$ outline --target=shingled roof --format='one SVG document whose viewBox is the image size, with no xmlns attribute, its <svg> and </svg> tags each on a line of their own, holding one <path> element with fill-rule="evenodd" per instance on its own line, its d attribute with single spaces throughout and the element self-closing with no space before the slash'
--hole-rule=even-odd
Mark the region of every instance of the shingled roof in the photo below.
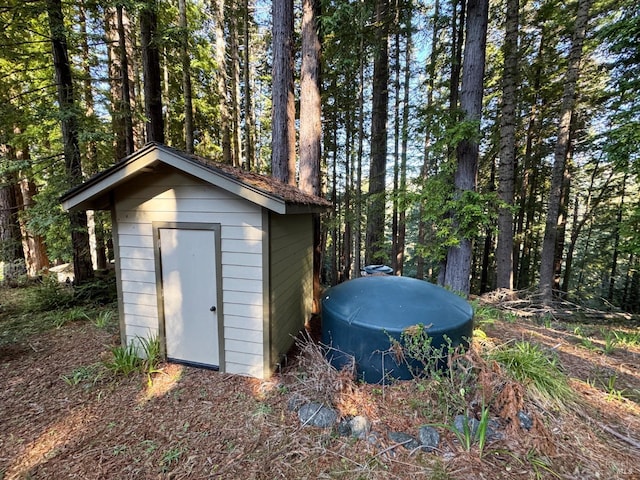
<svg viewBox="0 0 640 480">
<path fill-rule="evenodd" d="M 108 209 L 110 204 L 109 192 L 121 185 L 150 172 L 160 164 L 170 165 L 178 170 L 196 177 L 204 181 L 247 199 L 277 213 L 299 213 L 324 211 L 331 207 L 331 202 L 323 198 L 307 194 L 296 187 L 279 181 L 271 177 L 250 172 L 225 164 L 191 154 L 157 143 L 149 143 L 139 150 L 67 192 L 60 199 L 66 210 Z"/>
</svg>

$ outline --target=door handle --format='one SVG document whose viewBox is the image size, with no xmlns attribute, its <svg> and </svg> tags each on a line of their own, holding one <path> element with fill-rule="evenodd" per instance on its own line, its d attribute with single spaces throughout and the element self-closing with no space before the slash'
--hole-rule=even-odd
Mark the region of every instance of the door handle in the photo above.
<svg viewBox="0 0 640 480">
<path fill-rule="evenodd" d="M 216 312 L 217 309 L 216 306 L 211 306 L 210 309 L 211 312 Z"/>
</svg>

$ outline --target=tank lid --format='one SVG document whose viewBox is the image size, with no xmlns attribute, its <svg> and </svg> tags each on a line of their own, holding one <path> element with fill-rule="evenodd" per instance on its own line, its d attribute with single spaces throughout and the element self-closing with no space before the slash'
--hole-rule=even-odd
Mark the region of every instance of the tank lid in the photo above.
<svg viewBox="0 0 640 480">
<path fill-rule="evenodd" d="M 322 303 L 325 312 L 350 324 L 356 324 L 391 331 L 401 331 L 408 327 L 418 324 L 430 325 L 431 332 L 451 328 L 468 322 L 473 316 L 473 310 L 470 304 L 460 297 L 443 288 L 425 281 L 407 277 L 389 276 L 368 276 L 348 281 L 333 287 L 325 292 Z"/>
</svg>

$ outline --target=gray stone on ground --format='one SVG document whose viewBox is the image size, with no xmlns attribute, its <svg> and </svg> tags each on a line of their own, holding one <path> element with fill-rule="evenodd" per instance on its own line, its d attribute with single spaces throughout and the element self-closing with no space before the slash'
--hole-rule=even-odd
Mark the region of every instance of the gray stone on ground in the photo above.
<svg viewBox="0 0 640 480">
<path fill-rule="evenodd" d="M 533 421 L 532 417 L 523 411 L 518 411 L 518 413 L 517 413 L 520 425 L 520 427 L 524 429 L 529 430 L 533 427 Z"/>
<path fill-rule="evenodd" d="M 304 397 L 296 393 L 289 397 L 287 404 L 287 407 L 289 411 L 295 411 L 297 412 L 301 406 L 305 403 L 305 401 Z"/>
<path fill-rule="evenodd" d="M 436 450 L 439 445 L 440 437 L 439 433 L 434 427 L 428 426 L 421 426 L 418 431 L 418 438 L 423 450 L 429 452 Z"/>
<path fill-rule="evenodd" d="M 468 430 L 473 439 L 475 438 L 480 422 L 473 417 L 469 418 L 464 415 L 457 415 L 454 419 L 454 427 L 460 434 L 465 435 L 465 423 L 467 424 Z"/>
<path fill-rule="evenodd" d="M 420 447 L 420 443 L 412 436 L 403 432 L 391 432 L 388 434 L 389 440 L 395 443 L 402 444 L 402 446 L 409 450 L 414 450 Z"/>
<path fill-rule="evenodd" d="M 318 402 L 313 402 L 302 405 L 298 411 L 298 416 L 300 421 L 303 426 L 314 426 L 322 428 L 327 428 L 333 426 L 336 422 L 338 418 L 338 414 L 337 411 Z"/>
<path fill-rule="evenodd" d="M 354 417 L 349 420 L 350 430 L 351 430 L 350 435 L 355 438 L 362 439 L 366 438 L 367 435 L 371 429 L 371 423 L 366 417 L 358 415 Z"/>
<path fill-rule="evenodd" d="M 346 417 L 346 418 L 341 419 L 336 428 L 336 430 L 339 436 L 344 437 L 350 437 L 352 432 L 350 422 L 351 418 L 350 417 Z"/>
</svg>

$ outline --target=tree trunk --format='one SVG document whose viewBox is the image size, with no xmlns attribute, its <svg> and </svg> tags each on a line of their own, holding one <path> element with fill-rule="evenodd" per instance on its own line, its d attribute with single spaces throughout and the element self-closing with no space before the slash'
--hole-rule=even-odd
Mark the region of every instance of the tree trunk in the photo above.
<svg viewBox="0 0 640 480">
<path fill-rule="evenodd" d="M 182 82 L 184 102 L 184 110 L 185 148 L 187 153 L 193 153 L 194 149 L 194 142 L 193 133 L 194 129 L 193 118 L 192 91 L 191 74 L 191 64 L 189 50 L 189 35 L 187 13 L 186 4 L 186 0 L 178 0 L 179 12 L 179 24 L 181 31 L 181 49 L 182 71 Z"/>
<path fill-rule="evenodd" d="M 617 209 L 615 226 L 613 238 L 613 253 L 611 262 L 611 266 L 609 278 L 609 283 L 607 297 L 607 301 L 611 303 L 613 302 L 617 273 L 620 238 L 620 227 L 622 223 L 626 190 L 626 185 L 628 174 L 628 169 L 626 169 L 623 179 L 620 196 L 620 202 Z"/>
<path fill-rule="evenodd" d="M 548 203 L 547 216 L 541 258 L 539 288 L 544 303 L 550 303 L 552 299 L 552 289 L 554 273 L 554 260 L 558 231 L 559 208 L 561 201 L 566 159 L 568 154 L 572 115 L 576 100 L 575 95 L 579 75 L 583 44 L 592 0 L 579 0 L 572 41 L 568 62 L 568 69 L 565 79 L 556 144 L 554 154 L 554 161 Z"/>
<path fill-rule="evenodd" d="M 164 122 L 162 104 L 162 91 L 160 57 L 157 32 L 157 0 L 145 0 L 140 13 L 140 23 L 142 58 L 144 82 L 145 111 L 146 119 L 146 138 L 147 142 L 165 143 Z"/>
<path fill-rule="evenodd" d="M 302 33 L 302 60 L 300 82 L 300 139 L 299 186 L 301 190 L 316 196 L 320 195 L 321 129 L 320 65 L 320 54 L 321 48 L 318 30 L 318 20 L 319 0 L 303 0 Z M 320 298 L 321 294 L 320 275 L 322 261 L 321 226 L 320 215 L 315 213 L 313 221 L 314 225 L 313 280 L 314 313 L 320 313 Z"/>
<path fill-rule="evenodd" d="M 59 107 L 61 111 L 61 125 L 64 148 L 65 168 L 69 187 L 75 186 L 82 182 L 81 159 L 78 138 L 78 123 L 70 64 L 68 57 L 66 33 L 60 0 L 47 0 L 47 10 L 51 35 L 54 69 L 57 88 Z M 70 221 L 75 283 L 82 283 L 92 278 L 93 274 L 87 230 L 87 218 L 84 212 L 73 211 L 69 213 Z"/>
<path fill-rule="evenodd" d="M 400 155 L 400 120 L 401 116 L 400 109 L 401 84 L 400 79 L 401 70 L 400 59 L 400 5 L 399 0 L 394 0 L 394 18 L 393 27 L 394 31 L 393 50 L 393 77 L 394 101 L 393 112 L 394 138 L 393 157 L 394 161 L 393 166 L 392 216 L 391 237 L 391 268 L 396 276 L 399 269 L 397 264 L 398 246 L 399 200 Z"/>
<path fill-rule="evenodd" d="M 303 0 L 302 35 L 302 60 L 300 80 L 300 121 L 299 140 L 300 144 L 299 183 L 301 190 L 314 195 L 320 195 L 321 125 L 320 70 L 320 44 L 316 12 L 319 7 L 318 0 Z"/>
<path fill-rule="evenodd" d="M 18 216 L 19 207 L 16 193 L 17 187 L 15 177 L 7 172 L 3 177 L 0 188 L 0 261 L 10 263 L 25 258 L 25 252 L 23 252 Z M 8 148 L 3 145 L 0 149 L 3 157 L 8 157 L 7 153 Z"/>
<path fill-rule="evenodd" d="M 255 149 L 254 126 L 255 120 L 253 110 L 251 83 L 250 50 L 250 11 L 251 5 L 249 0 L 244 0 L 244 23 L 243 39 L 244 47 L 243 78 L 244 87 L 245 131 L 245 143 L 246 153 L 245 155 L 246 169 L 250 170 L 254 167 L 255 159 Z"/>
<path fill-rule="evenodd" d="M 466 38 L 463 61 L 462 76 L 462 88 L 460 98 L 461 108 L 465 116 L 465 121 L 477 123 L 476 129 L 479 133 L 482 107 L 483 87 L 483 81 L 486 47 L 486 36 L 488 20 L 488 0 L 469 0 L 467 7 Z M 460 243 L 448 249 L 445 276 L 445 285 L 455 291 L 468 295 L 470 291 L 470 282 L 472 247 L 470 232 L 461 232 Z M 462 140 L 457 147 L 457 166 L 454 177 L 455 194 L 459 199 L 465 191 L 475 191 L 479 148 L 477 141 L 471 138 Z M 456 217 L 458 212 L 453 212 L 454 225 L 460 225 Z"/>
<path fill-rule="evenodd" d="M 355 219 L 355 241 L 354 264 L 354 276 L 357 278 L 361 276 L 362 266 L 362 204 L 363 200 L 362 195 L 362 169 L 364 146 L 364 48 L 364 38 L 361 36 L 359 48 L 360 57 L 358 69 L 358 125 L 357 129 L 358 141 L 357 158 L 356 162 Z"/>
<path fill-rule="evenodd" d="M 371 141 L 371 156 L 369 174 L 368 206 L 366 240 L 366 264 L 383 263 L 387 257 L 384 247 L 385 207 L 386 201 L 385 189 L 386 177 L 387 141 L 388 97 L 389 71 L 388 48 L 388 18 L 389 0 L 377 0 L 375 16 L 375 21 L 377 25 L 374 52 L 374 64 L 372 94 Z"/>
<path fill-rule="evenodd" d="M 429 109 L 433 104 L 439 43 L 440 21 L 440 5 L 439 0 L 435 0 L 434 7 L 433 23 L 431 37 L 431 50 L 426 68 L 427 76 L 427 93 L 426 108 Z M 423 163 L 420 175 L 420 179 L 424 184 L 427 180 L 430 174 L 431 166 L 431 158 L 432 136 L 431 127 L 432 123 L 428 117 L 427 120 L 425 138 Z M 423 247 L 426 241 L 427 227 L 424 218 L 424 213 L 425 199 L 421 199 L 419 207 L 418 232 L 418 246 Z M 425 266 L 424 255 L 417 252 L 416 277 L 422 280 L 425 276 Z"/>
<path fill-rule="evenodd" d="M 285 183 L 296 185 L 295 126 L 295 112 L 293 70 L 293 0 L 273 0 L 272 5 L 273 31 L 272 110 L 272 176 Z"/>
<path fill-rule="evenodd" d="M 231 139 L 231 123 L 229 109 L 227 82 L 227 72 L 226 45 L 224 28 L 225 22 L 225 0 L 215 0 L 215 55 L 217 66 L 217 87 L 219 99 L 221 139 L 222 159 L 224 163 L 230 164 L 233 162 L 233 158 Z"/>
<path fill-rule="evenodd" d="M 230 17 L 229 27 L 230 29 L 230 54 L 229 75 L 230 83 L 229 87 L 231 95 L 232 141 L 233 155 L 232 162 L 234 166 L 240 167 L 242 163 L 242 148 L 241 143 L 242 139 L 241 128 L 240 99 L 240 73 L 239 64 L 240 60 L 239 56 L 238 23 L 237 7 L 234 4 Z"/>
<path fill-rule="evenodd" d="M 401 148 L 400 177 L 400 199 L 398 225 L 396 259 L 396 275 L 403 275 L 404 271 L 404 267 L 406 236 L 406 220 L 407 168 L 408 145 L 409 129 L 409 117 L 410 113 L 409 98 L 411 74 L 410 67 L 412 52 L 412 39 L 411 37 L 412 31 L 411 21 L 410 16 L 407 21 L 407 44 L 405 50 L 404 81 L 404 90 L 401 135 L 402 135 Z M 411 0 L 408 7 L 411 8 Z"/>
<path fill-rule="evenodd" d="M 506 30 L 504 48 L 504 67 L 502 79 L 502 98 L 500 114 L 500 159 L 498 173 L 498 193 L 503 205 L 499 210 L 498 223 L 498 239 L 496 253 L 496 288 L 513 289 L 513 248 L 514 244 L 513 231 L 513 216 L 511 208 L 514 200 L 514 185 L 516 145 L 516 112 L 517 100 L 518 52 L 519 0 L 508 0 L 506 7 Z"/>
</svg>

